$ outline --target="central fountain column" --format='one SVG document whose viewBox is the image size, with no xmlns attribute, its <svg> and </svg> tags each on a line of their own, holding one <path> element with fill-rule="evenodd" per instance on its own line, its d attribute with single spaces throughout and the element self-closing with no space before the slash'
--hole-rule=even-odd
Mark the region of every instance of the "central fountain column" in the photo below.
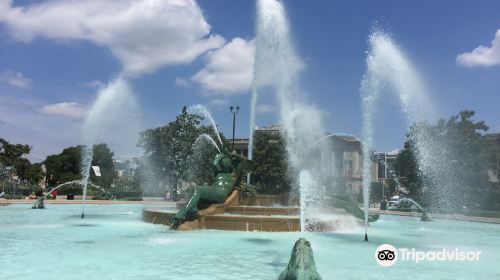
<svg viewBox="0 0 500 280">
<path fill-rule="evenodd" d="M 256 47 L 253 74 L 250 125 L 250 138 L 253 138 L 253 130 L 255 125 L 255 108 L 257 104 L 257 95 L 260 88 L 268 87 L 276 94 L 279 111 L 280 131 L 284 136 L 290 169 L 292 174 L 300 181 L 301 174 L 309 173 L 311 178 L 314 178 L 315 185 L 308 187 L 299 184 L 298 191 L 301 196 L 301 216 L 304 220 L 308 208 L 307 201 L 310 197 L 317 206 L 322 205 L 324 198 L 322 194 L 325 187 L 321 178 L 321 161 L 313 160 L 311 156 L 323 153 L 319 147 L 309 150 L 315 141 L 326 135 L 320 111 L 314 106 L 307 102 L 305 95 L 297 88 L 298 73 L 303 67 L 303 63 L 297 54 L 291 42 L 290 28 L 283 2 L 275 0 L 257 0 L 256 37 L 255 41 Z M 249 158 L 252 158 L 253 140 L 249 140 Z M 305 223 L 300 230 L 305 231 Z"/>
</svg>

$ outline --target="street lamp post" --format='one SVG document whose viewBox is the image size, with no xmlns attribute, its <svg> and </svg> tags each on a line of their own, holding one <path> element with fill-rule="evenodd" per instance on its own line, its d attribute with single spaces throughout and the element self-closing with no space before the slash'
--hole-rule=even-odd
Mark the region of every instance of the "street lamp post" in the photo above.
<svg viewBox="0 0 500 280">
<path fill-rule="evenodd" d="M 236 108 L 235 108 L 232 106 L 230 106 L 230 111 L 233 115 L 233 122 L 232 139 L 232 149 L 234 152 L 235 135 L 235 123 L 236 115 L 238 112 L 240 108 L 237 104 Z"/>
</svg>

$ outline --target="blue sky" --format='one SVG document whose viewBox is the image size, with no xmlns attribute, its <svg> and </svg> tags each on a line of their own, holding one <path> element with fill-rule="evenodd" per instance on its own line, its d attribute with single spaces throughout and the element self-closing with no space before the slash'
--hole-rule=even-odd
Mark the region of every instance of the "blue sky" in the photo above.
<svg viewBox="0 0 500 280">
<path fill-rule="evenodd" d="M 231 117 L 228 107 L 236 104 L 242 107 L 237 117 L 237 137 L 247 137 L 250 93 L 248 87 L 255 33 L 255 2 L 249 0 L 147 1 L 18 1 L 0 0 L 0 136 L 14 142 L 31 144 L 34 148 L 31 160 L 40 161 L 48 154 L 60 152 L 64 147 L 81 143 L 81 126 L 86 113 L 100 87 L 118 75 L 124 68 L 135 75 L 130 81 L 139 101 L 144 127 L 156 127 L 172 120 L 184 105 L 207 104 L 225 135 L 231 135 Z M 306 67 L 300 74 L 300 88 L 308 100 L 324 111 L 328 131 L 361 135 L 361 106 L 359 86 L 364 73 L 368 36 L 375 24 L 390 34 L 410 59 L 421 75 L 438 116 L 446 118 L 465 108 L 477 111 L 476 119 L 486 121 L 492 132 L 500 132 L 500 30 L 500 3 L 495 1 L 284 1 L 290 21 L 294 44 Z M 376 119 L 375 149 L 390 151 L 403 145 L 407 127 L 397 103 L 391 95 L 385 94 Z M 257 120 L 259 127 L 277 121 L 272 99 L 264 99 L 260 105 Z M 457 56 L 469 52 L 467 60 L 458 61 Z M 237 77 L 228 74 L 239 73 Z"/>
</svg>

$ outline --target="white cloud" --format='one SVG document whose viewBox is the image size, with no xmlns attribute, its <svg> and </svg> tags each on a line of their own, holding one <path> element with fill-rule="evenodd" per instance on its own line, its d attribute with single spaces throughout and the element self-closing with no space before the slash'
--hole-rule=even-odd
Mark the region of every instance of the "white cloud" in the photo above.
<svg viewBox="0 0 500 280">
<path fill-rule="evenodd" d="M 12 0 L 0 0 L 0 22 L 4 23 L 11 37 L 24 42 L 29 42 L 39 37 L 61 41 L 84 40 L 90 41 L 97 45 L 107 47 L 122 62 L 125 73 L 134 74 L 151 73 L 165 65 L 184 64 L 190 63 L 200 55 L 211 49 L 220 48 L 225 42 L 224 38 L 218 35 L 209 33 L 211 28 L 206 21 L 200 8 L 194 0 L 146 0 L 142 1 L 124 0 L 117 0 L 99 1 L 95 0 L 77 1 L 55 0 L 42 3 L 19 6 L 12 6 Z"/>
<path fill-rule="evenodd" d="M 275 106 L 268 104 L 258 104 L 256 110 L 260 113 L 271 113 L 276 112 L 276 106 Z"/>
<path fill-rule="evenodd" d="M 397 155 L 401 152 L 400 151 L 399 149 L 395 149 L 387 153 L 389 155 Z"/>
<path fill-rule="evenodd" d="M 237 37 L 230 42 L 226 44 L 221 48 L 207 53 L 205 67 L 192 76 L 191 80 L 198 83 L 203 89 L 207 91 L 207 95 L 219 94 L 223 95 L 238 94 L 246 92 L 250 90 L 254 73 L 254 64 L 256 48 L 255 39 L 247 40 Z M 262 48 L 258 68 L 257 86 L 261 87 L 277 85 L 277 81 L 281 80 L 280 76 L 280 71 L 276 69 L 276 65 L 280 65 L 273 50 Z M 290 60 L 287 69 L 290 73 L 296 73 L 305 69 L 306 65 L 298 56 L 293 55 Z"/>
<path fill-rule="evenodd" d="M 225 94 L 232 94 L 241 93 L 247 91 L 250 87 L 252 80 L 253 65 L 255 49 L 254 40 L 248 41 L 237 37 L 219 49 L 208 53 L 206 56 L 206 66 L 190 78 L 200 84 L 202 88 L 214 93 Z"/>
<path fill-rule="evenodd" d="M 180 77 L 175 77 L 175 82 L 176 86 L 182 88 L 186 88 L 190 87 L 190 83 L 189 82 L 186 78 Z"/>
<path fill-rule="evenodd" d="M 59 153 L 65 147 L 73 145 L 77 145 L 81 143 L 81 122 L 70 118 L 61 118 L 56 116 L 40 113 L 41 104 L 25 96 L 13 95 L 2 93 L 0 95 L 0 118 L 4 123 L 1 127 L 2 137 L 13 143 L 20 143 L 32 145 L 33 149 L 28 156 L 29 160 L 39 161 L 43 160 L 47 154 Z"/>
<path fill-rule="evenodd" d="M 476 48 L 472 51 L 467 53 L 463 53 L 457 56 L 457 63 L 464 66 L 468 67 L 481 66 L 487 66 L 500 65 L 500 29 L 496 30 L 495 38 L 491 42 L 491 47 L 482 46 L 482 45 Z"/>
<path fill-rule="evenodd" d="M 60 103 L 51 104 L 40 107 L 40 112 L 50 115 L 56 115 L 70 118 L 79 120 L 84 119 L 87 113 L 87 108 L 78 103 L 74 102 L 62 102 Z"/>
<path fill-rule="evenodd" d="M 218 99 L 220 98 L 215 98 L 206 103 L 206 106 L 209 107 L 214 108 L 218 108 L 226 106 L 230 105 L 229 104 L 229 99 L 223 99 L 225 98 Z"/>
<path fill-rule="evenodd" d="M 87 82 L 80 85 L 89 88 L 97 88 L 97 89 L 101 88 L 105 86 L 105 83 L 99 80 L 95 80 L 93 81 Z"/>
<path fill-rule="evenodd" d="M 21 73 L 8 70 L 7 70 L 0 73 L 0 81 L 8 84 L 12 86 L 24 89 L 29 88 L 31 85 L 31 80 L 27 78 Z"/>
</svg>

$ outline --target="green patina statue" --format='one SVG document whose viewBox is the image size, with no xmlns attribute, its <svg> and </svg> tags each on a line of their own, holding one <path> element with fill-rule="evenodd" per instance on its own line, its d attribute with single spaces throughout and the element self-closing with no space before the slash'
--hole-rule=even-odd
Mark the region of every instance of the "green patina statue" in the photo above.
<svg viewBox="0 0 500 280">
<path fill-rule="evenodd" d="M 231 192 L 240 184 L 243 177 L 250 167 L 251 163 L 246 157 L 230 152 L 227 148 L 223 147 L 221 152 L 217 154 L 210 166 L 214 179 L 211 185 L 205 186 L 196 186 L 193 195 L 186 205 L 173 216 L 170 221 L 170 227 L 176 230 L 183 222 L 194 220 L 198 217 L 198 207 L 200 202 L 207 203 L 223 203 Z M 334 207 L 344 209 L 349 213 L 360 219 L 364 219 L 364 212 L 359 207 L 356 202 L 346 195 L 341 195 L 335 194 L 331 197 Z M 378 214 L 369 214 L 369 222 L 375 221 L 379 218 Z"/>
<path fill-rule="evenodd" d="M 287 267 L 279 276 L 278 280 L 321 280 L 320 276 L 316 270 L 314 258 L 312 250 L 309 242 L 303 238 L 299 238 L 296 242 L 292 250 L 291 257 Z"/>
<path fill-rule="evenodd" d="M 193 195 L 187 204 L 172 218 L 170 227 L 173 229 L 177 229 L 183 222 L 196 219 L 198 215 L 198 206 L 200 201 L 212 203 L 223 203 L 231 192 L 240 184 L 244 174 L 249 167 L 250 161 L 245 157 L 232 153 L 223 146 L 221 153 L 217 154 L 210 167 L 214 177 L 212 185 L 206 186 L 198 186 L 196 187 Z"/>
<path fill-rule="evenodd" d="M 432 219 L 428 216 L 427 212 L 424 211 L 422 214 L 421 219 L 421 221 L 426 221 L 424 222 L 432 221 Z"/>
<path fill-rule="evenodd" d="M 32 208 L 33 209 L 43 209 L 45 208 L 44 203 L 45 196 L 43 196 L 39 198 L 33 203 Z"/>
<path fill-rule="evenodd" d="M 364 212 L 363 210 L 359 208 L 358 204 L 351 198 L 347 195 L 335 194 L 333 194 L 331 198 L 332 200 L 332 205 L 336 208 L 340 208 L 344 209 L 347 213 L 349 213 L 353 215 L 357 218 L 363 220 L 364 220 Z M 378 220 L 379 216 L 378 214 L 369 214 L 368 217 L 368 222 L 374 222 Z"/>
</svg>

